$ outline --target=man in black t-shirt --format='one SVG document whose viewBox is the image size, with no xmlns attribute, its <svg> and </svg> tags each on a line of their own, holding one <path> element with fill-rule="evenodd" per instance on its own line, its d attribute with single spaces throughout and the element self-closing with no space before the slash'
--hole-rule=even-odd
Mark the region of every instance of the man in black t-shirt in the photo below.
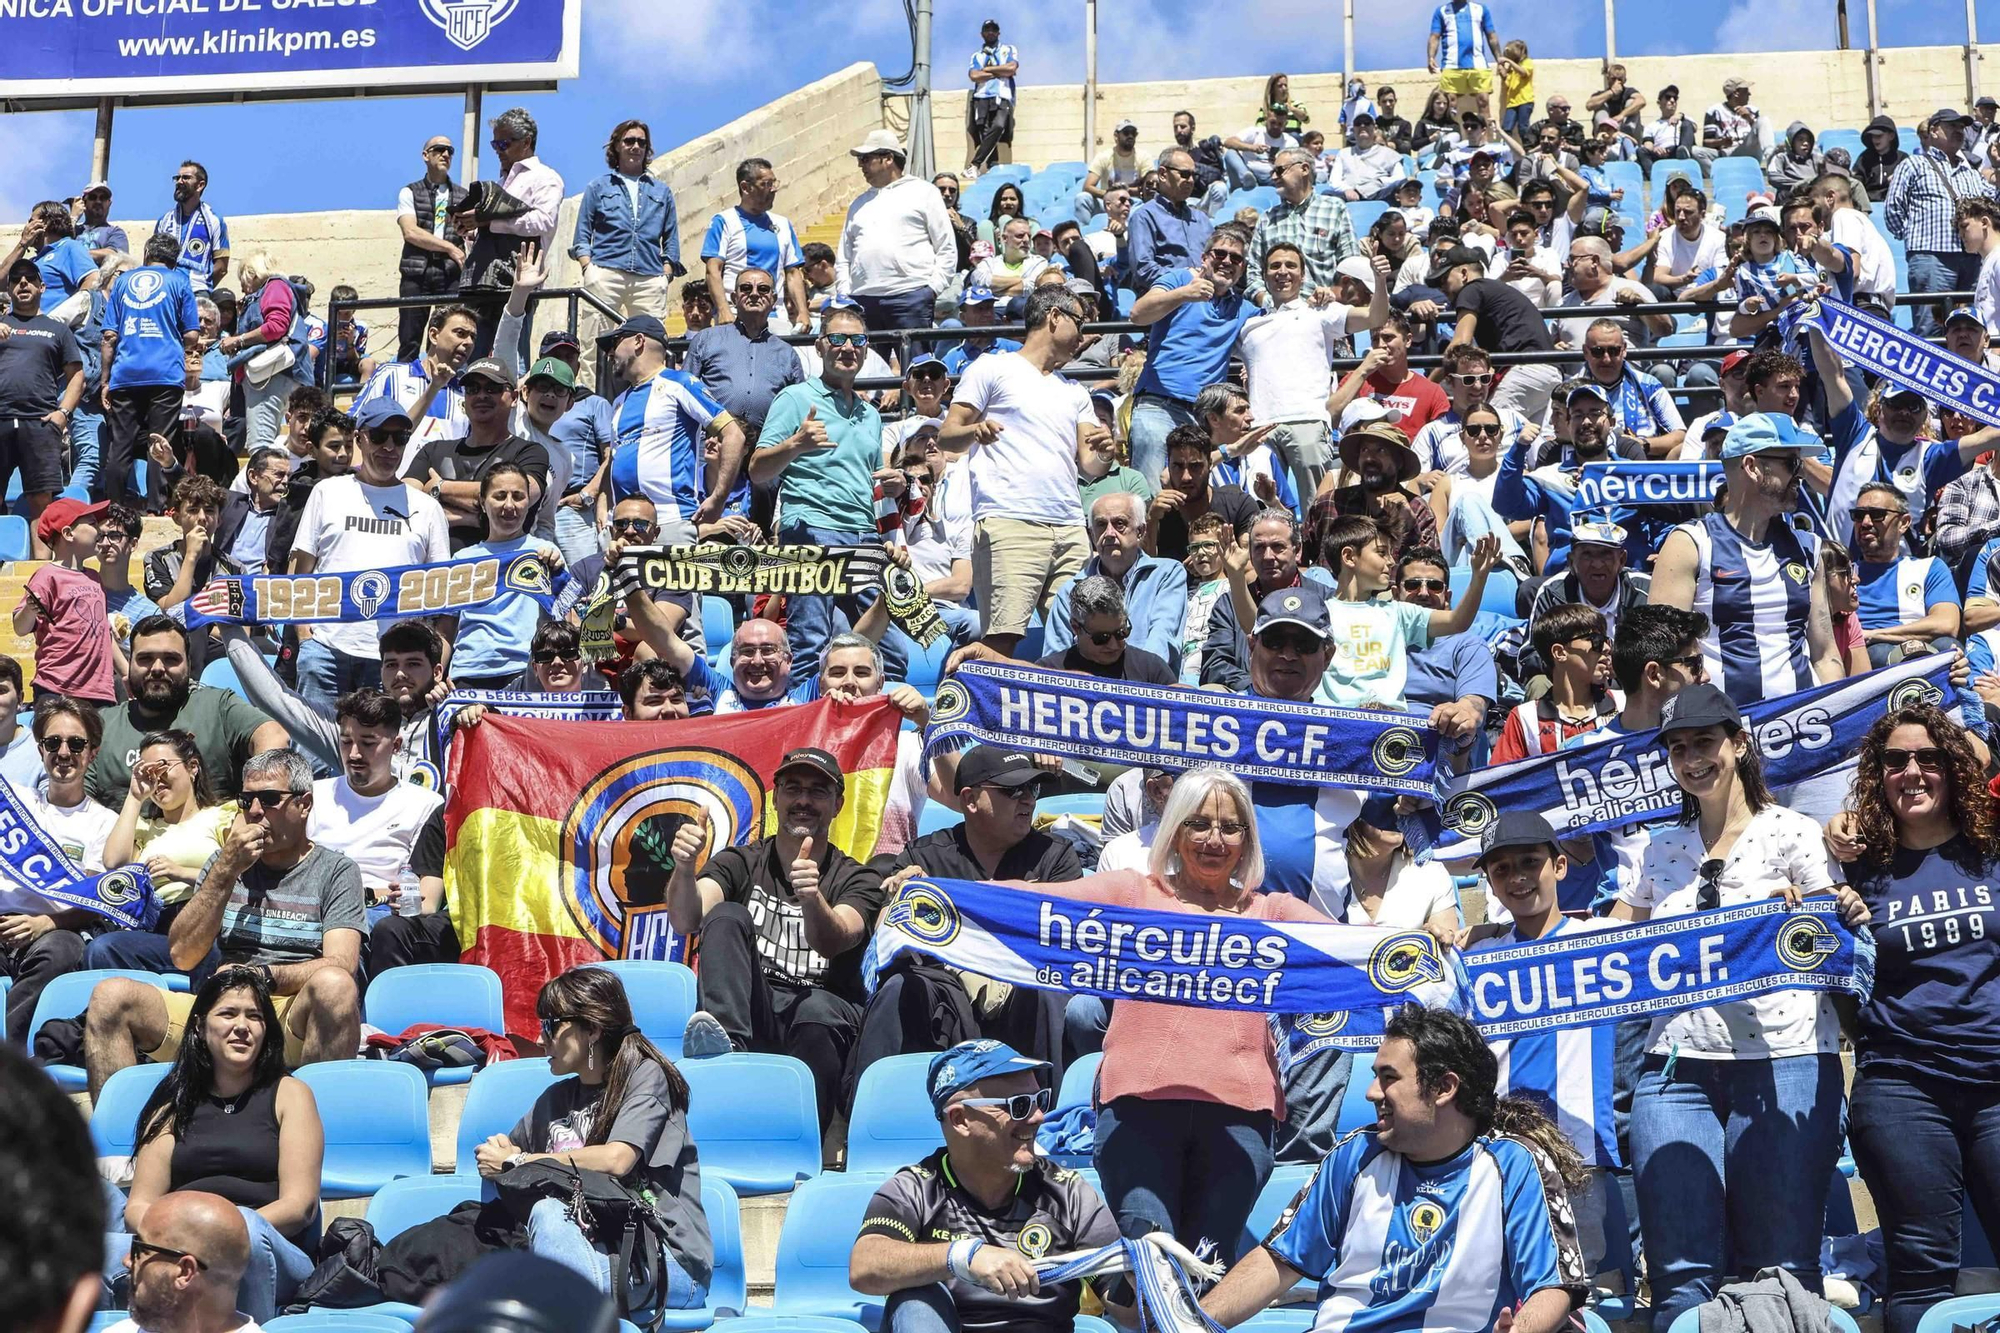
<svg viewBox="0 0 2000 1333">
<path fill-rule="evenodd" d="M 417 483 L 441 503 L 448 521 L 450 545 L 454 553 L 482 539 L 485 526 L 480 501 L 481 482 L 494 465 L 504 462 L 520 466 L 529 478 L 529 514 L 523 531 L 532 532 L 549 478 L 550 459 L 545 446 L 512 433 L 511 423 L 516 397 L 514 381 L 498 360 L 486 358 L 472 362 L 460 376 L 469 435 L 458 440 L 434 440 L 420 448 L 404 467 L 404 478 Z"/>
<path fill-rule="evenodd" d="M 1160 479 L 1161 487 L 1148 505 L 1146 554 L 1173 560 L 1185 560 L 1189 528 L 1199 516 L 1213 511 L 1228 520 L 1240 540 L 1247 535 L 1249 524 L 1263 508 L 1261 502 L 1237 486 L 1211 484 L 1213 446 L 1204 427 L 1195 425 L 1175 426 L 1166 439 L 1167 469 Z"/>
<path fill-rule="evenodd" d="M 8 336 L 0 339 L 0 489 L 18 468 L 29 509 L 30 527 L 65 481 L 64 456 L 70 417 L 82 398 L 84 382 L 81 352 L 74 335 L 66 325 L 40 313 L 45 280 L 35 262 L 22 257 L 7 269 L 6 282 L 11 311 L 0 318 Z M 38 535 L 34 535 L 35 555 L 46 557 L 47 551 Z"/>
<path fill-rule="evenodd" d="M 861 955 L 882 904 L 881 876 L 834 847 L 827 833 L 844 800 L 844 778 L 837 759 L 824 750 L 804 746 L 786 753 L 773 778 L 778 824 L 773 835 L 718 850 L 697 873 L 696 860 L 708 845 L 711 828 L 705 814 L 685 823 L 675 836 L 667 897 L 672 928 L 686 936 L 699 935 L 698 1010 L 689 1020 L 683 1048 L 693 1059 L 744 1049 L 790 1055 L 806 1063 L 814 1075 L 823 1134 L 836 1109 L 844 1066 L 858 1034 L 865 996 L 860 977 Z"/>
<path fill-rule="evenodd" d="M 1554 351 L 1554 341 L 1534 301 L 1505 282 L 1485 277 L 1487 254 L 1473 246 L 1457 245 L 1444 250 L 1426 279 L 1427 285 L 1440 289 L 1452 300 L 1455 323 L 1450 346 L 1474 343 L 1490 353 Z M 1552 363 L 1506 366 L 1489 399 L 1496 408 L 1512 409 L 1530 422 L 1540 423 L 1546 415 L 1552 389 L 1564 378 L 1562 368 Z M 1412 305 L 1412 316 L 1434 319 L 1438 313 L 1429 301 Z"/>
<path fill-rule="evenodd" d="M 902 1306 L 926 1306 L 939 1325 L 979 1333 L 1070 1333 L 1078 1312 L 1079 1290 L 1073 1283 L 1045 1289 L 1037 1284 L 1033 1262 L 1047 1256 L 1097 1248 L 1120 1239 L 1116 1220 L 1097 1193 L 1078 1172 L 1051 1165 L 1035 1155 L 1035 1133 L 1053 1102 L 1049 1064 L 1025 1058 L 1002 1042 L 983 1040 L 959 1044 L 932 1059 L 927 1087 L 947 1145 L 891 1176 L 871 1199 L 850 1256 L 850 1283 L 861 1293 L 889 1298 L 880 1327 L 894 1329 Z M 1129 1281 L 1122 1276 L 1098 1288 L 1108 1305 L 1131 1302 Z"/>
</svg>

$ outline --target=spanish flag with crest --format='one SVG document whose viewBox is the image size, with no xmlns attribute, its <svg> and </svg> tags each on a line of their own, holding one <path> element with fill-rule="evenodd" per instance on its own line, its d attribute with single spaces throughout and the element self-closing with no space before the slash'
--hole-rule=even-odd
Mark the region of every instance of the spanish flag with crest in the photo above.
<svg viewBox="0 0 2000 1333">
<path fill-rule="evenodd" d="M 666 894 L 674 833 L 699 810 L 709 815 L 711 849 L 752 840 L 776 828 L 772 778 L 785 752 L 810 745 L 835 755 L 845 776 L 844 801 L 830 831 L 833 844 L 860 861 L 902 844 L 913 816 L 896 783 L 901 715 L 879 697 L 854 704 L 829 700 L 733 715 L 654 723 L 549 721 L 493 715 L 456 735 L 449 757 L 445 886 L 464 961 L 491 967 L 502 976 L 508 1033 L 529 1038 L 539 1033 L 534 1001 L 543 982 L 572 966 L 619 958 L 675 959 L 686 952 L 667 921 Z"/>
</svg>

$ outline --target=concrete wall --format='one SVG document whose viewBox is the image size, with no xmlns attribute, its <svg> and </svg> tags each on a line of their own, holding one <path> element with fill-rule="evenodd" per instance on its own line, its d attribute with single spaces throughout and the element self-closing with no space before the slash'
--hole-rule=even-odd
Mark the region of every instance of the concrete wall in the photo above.
<svg viewBox="0 0 2000 1333">
<path fill-rule="evenodd" d="M 1150 154 L 1171 141 L 1171 115 L 1182 108 L 1194 112 L 1199 134 L 1235 135 L 1254 121 L 1263 93 L 1264 75 L 1141 84 L 1099 84 L 1095 149 L 1084 152 L 1081 84 L 1022 87 L 1014 147 L 1014 160 L 1036 164 L 1092 158 L 1108 144 L 1112 125 L 1127 115 L 1140 125 L 1139 149 Z M 1632 85 L 1651 97 L 1669 82 L 1681 87 L 1683 109 L 1694 116 L 1719 99 L 1724 78 L 1750 77 L 1754 103 L 1779 127 L 1798 118 L 1817 128 L 1862 126 L 1869 120 L 1864 53 L 1857 50 L 1626 58 Z M 1943 105 L 1969 105 L 1961 47 L 1890 48 L 1879 52 L 1883 111 L 1909 125 Z M 1602 87 L 1598 60 L 1537 60 L 1537 99 L 1563 93 L 1580 113 L 1584 97 Z M 1339 73 L 1290 73 L 1292 96 L 1312 110 L 1313 122 L 1334 137 L 1341 94 Z M 964 163 L 965 90 L 936 94 L 932 116 L 941 167 Z M 1399 114 L 1415 120 L 1435 79 L 1420 68 L 1362 71 L 1371 92 L 1385 83 L 1399 90 Z"/>
</svg>

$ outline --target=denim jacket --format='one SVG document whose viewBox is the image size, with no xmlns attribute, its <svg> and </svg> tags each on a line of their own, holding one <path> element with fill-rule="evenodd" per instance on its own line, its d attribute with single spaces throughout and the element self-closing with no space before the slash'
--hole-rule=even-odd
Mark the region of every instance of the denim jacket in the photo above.
<svg viewBox="0 0 2000 1333">
<path fill-rule="evenodd" d="M 670 267 L 673 278 L 686 273 L 680 258 L 677 212 L 673 194 L 667 185 L 649 174 L 639 178 L 641 212 L 635 221 L 625 179 L 615 172 L 609 172 L 589 182 L 582 193 L 570 253 L 572 258 L 588 258 L 593 265 L 644 276 L 658 276 Z"/>
</svg>

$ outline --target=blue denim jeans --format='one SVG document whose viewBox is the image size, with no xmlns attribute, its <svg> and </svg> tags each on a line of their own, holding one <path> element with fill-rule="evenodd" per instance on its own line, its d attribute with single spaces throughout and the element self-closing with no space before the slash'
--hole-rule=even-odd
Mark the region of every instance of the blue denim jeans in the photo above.
<svg viewBox="0 0 2000 1333">
<path fill-rule="evenodd" d="M 288 373 L 275 376 L 260 388 L 244 381 L 246 430 L 245 455 L 253 454 L 259 448 L 274 444 L 283 426 L 286 403 L 291 393 L 304 385 L 304 381 Z"/>
<path fill-rule="evenodd" d="M 1131 465 L 1150 485 L 1159 486 L 1167 463 L 1166 437 L 1178 425 L 1200 425 L 1191 403 L 1149 393 L 1134 396 L 1129 429 Z"/>
<path fill-rule="evenodd" d="M 1910 251 L 1907 256 L 1908 274 L 1908 290 L 1913 293 L 1925 293 L 1969 290 L 1977 279 L 1980 263 L 1979 256 L 1965 254 Z M 1913 333 L 1919 337 L 1929 337 L 1939 333 L 1944 314 L 1949 312 L 1934 305 L 1917 305 L 1912 307 Z"/>
<path fill-rule="evenodd" d="M 529 1252 L 561 1264 L 591 1281 L 601 1291 L 611 1295 L 610 1256 L 596 1249 L 575 1222 L 568 1218 L 564 1200 L 544 1199 L 532 1206 L 527 1227 Z M 679 1310 L 699 1308 L 706 1302 L 707 1284 L 694 1282 L 669 1251 L 661 1251 L 667 1280 L 667 1294 L 663 1308 Z"/>
<path fill-rule="evenodd" d="M 1769 1267 L 1786 1267 L 1812 1292 L 1822 1288 L 1819 1255 L 1829 1182 L 1839 1150 L 1843 1075 L 1837 1055 L 1735 1060 L 1648 1057 L 1637 1081 L 1629 1125 L 1657 1333 L 1665 1333 L 1680 1314 L 1712 1298 L 1724 1281 Z"/>
<path fill-rule="evenodd" d="M 1089 995 L 1072 995 L 1066 1001 L 1064 1019 L 1064 1045 L 1066 1061 L 1073 1062 L 1087 1055 L 1101 1053 L 1110 1018 L 1111 1002 L 1100 997 Z"/>
<path fill-rule="evenodd" d="M 567 565 L 573 570 L 587 559 L 602 554 L 593 506 L 587 509 L 559 506 L 556 511 L 554 525 L 555 535 L 554 539 Z"/>
<path fill-rule="evenodd" d="M 297 693 L 323 716 L 333 717 L 340 696 L 362 687 L 379 688 L 381 679 L 379 659 L 355 657 L 331 648 L 316 638 L 301 643 L 295 662 Z"/>
<path fill-rule="evenodd" d="M 85 945 L 83 969 L 132 969 L 164 974 L 183 972 L 173 964 L 168 934 L 164 932 L 123 929 L 105 932 L 94 937 Z M 192 987 L 199 987 L 220 963 L 221 955 L 218 947 L 212 946 L 203 960 L 185 973 Z"/>
<path fill-rule="evenodd" d="M 69 425 L 69 441 L 72 458 L 70 485 L 84 487 L 94 498 L 104 494 L 99 480 L 100 458 L 100 436 L 106 418 L 100 413 L 87 411 L 80 407 L 72 414 Z"/>
<path fill-rule="evenodd" d="M 792 595 L 786 598 L 786 634 L 792 656 L 791 679 L 795 682 L 807 680 L 819 673 L 826 640 L 850 628 L 875 600 L 875 591 L 840 596 Z M 881 537 L 873 532 L 840 531 L 813 527 L 803 523 L 787 523 L 780 529 L 779 543 L 836 546 L 881 546 Z M 882 639 L 885 680 L 901 681 L 906 673 L 911 640 L 892 626 Z M 846 623 L 836 623 L 844 615 Z"/>
<path fill-rule="evenodd" d="M 256 1210 L 238 1206 L 249 1234 L 249 1261 L 239 1285 L 236 1309 L 261 1324 L 274 1320 L 315 1268 L 315 1258 L 283 1235 Z M 111 1288 L 126 1272 L 125 1262 L 134 1238 L 125 1228 L 122 1207 L 112 1210 L 103 1272 L 108 1300 Z"/>
<path fill-rule="evenodd" d="M 897 1291 L 888 1299 L 880 1326 L 881 1333 L 960 1333 L 962 1325 L 948 1291 L 940 1282 Z"/>
<path fill-rule="evenodd" d="M 1192 1250 L 1204 1239 L 1215 1242 L 1225 1263 L 1233 1263 L 1241 1253 L 1243 1228 L 1273 1166 L 1274 1118 L 1268 1113 L 1201 1101 L 1123 1097 L 1101 1107 L 1097 1118 L 1095 1160 L 1105 1198 L 1124 1236 L 1133 1237 L 1163 1229 Z"/>
<path fill-rule="evenodd" d="M 1273 168 L 1271 160 L 1263 156 L 1250 156 L 1233 149 L 1225 149 L 1222 158 L 1226 176 L 1232 190 L 1244 190 L 1271 183 Z"/>
<path fill-rule="evenodd" d="M 1850 1141 L 1858 1166 L 1881 1215 L 1888 1270 L 1884 1333 L 1913 1333 L 1926 1310 L 1953 1295 L 1961 1264 L 1962 1223 L 1968 1197 L 1988 1235 L 2000 1234 L 2000 1091 L 1990 1086 L 1925 1077 L 1875 1064 L 1863 1068 L 1854 1081 L 1850 1111 Z"/>
<path fill-rule="evenodd" d="M 1518 138 L 1527 135 L 1534 118 L 1535 106 L 1534 102 L 1525 102 L 1514 106 L 1506 107 L 1502 112 L 1501 129 L 1506 133 L 1511 134 Z"/>
</svg>

